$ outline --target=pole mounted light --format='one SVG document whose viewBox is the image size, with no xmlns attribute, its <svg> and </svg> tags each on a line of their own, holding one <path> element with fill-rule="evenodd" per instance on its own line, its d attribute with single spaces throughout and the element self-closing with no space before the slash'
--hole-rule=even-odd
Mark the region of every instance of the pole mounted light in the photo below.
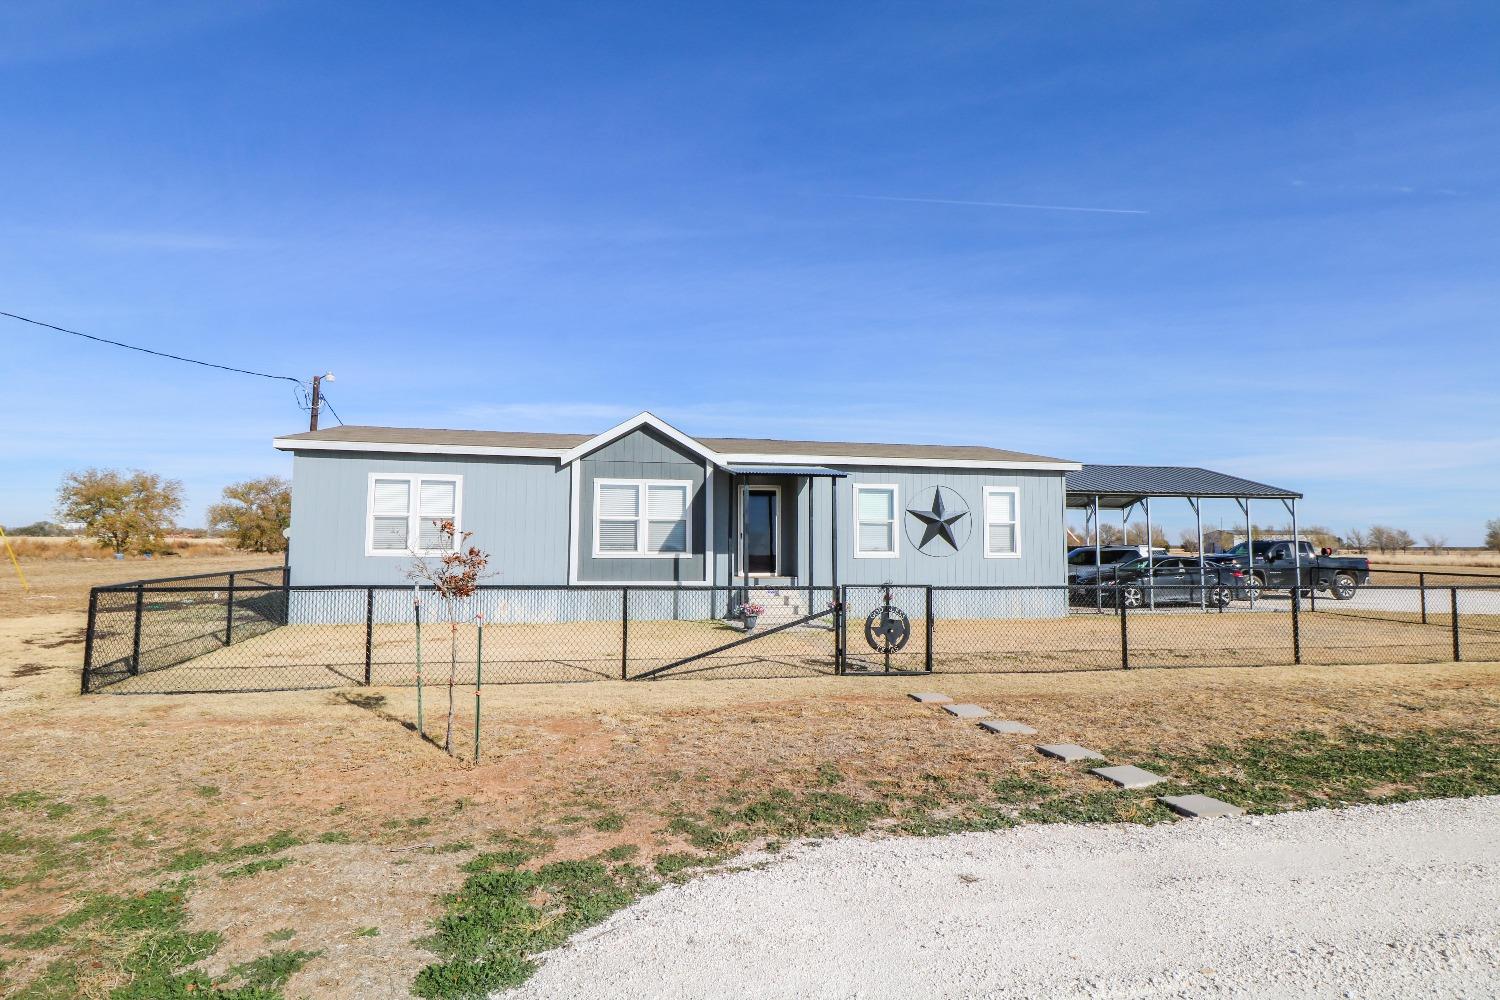
<svg viewBox="0 0 1500 1000">
<path fill-rule="evenodd" d="M 335 381 L 335 375 L 330 371 L 313 377 L 312 384 L 309 431 L 318 431 L 319 418 L 321 403 L 321 383 L 325 380 L 329 382 Z"/>
</svg>

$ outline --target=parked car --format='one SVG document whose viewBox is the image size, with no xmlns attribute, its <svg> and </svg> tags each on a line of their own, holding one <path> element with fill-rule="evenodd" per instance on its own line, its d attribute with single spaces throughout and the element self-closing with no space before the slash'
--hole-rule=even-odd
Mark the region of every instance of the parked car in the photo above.
<svg viewBox="0 0 1500 1000">
<path fill-rule="evenodd" d="M 1227 607 L 1238 595 L 1243 583 L 1242 573 L 1232 566 L 1208 563 L 1201 566 L 1196 556 L 1164 556 L 1150 560 L 1141 558 L 1115 566 L 1112 573 L 1107 573 L 1096 589 L 1090 580 L 1070 591 L 1075 603 L 1089 604 L 1097 602 L 1110 607 L 1123 606 L 1128 609 L 1179 604 L 1202 605 L 1214 608 Z"/>
<path fill-rule="evenodd" d="M 1224 553 L 1209 557 L 1218 565 L 1232 566 L 1245 574 L 1245 593 L 1256 600 L 1264 589 L 1290 590 L 1298 585 L 1298 564 L 1300 560 L 1301 584 L 1305 590 L 1330 591 L 1337 600 L 1347 600 L 1355 596 L 1358 588 L 1369 583 L 1369 562 L 1364 557 L 1337 557 L 1317 551 L 1307 540 L 1298 540 L 1295 544 L 1300 553 L 1299 560 L 1290 540 L 1264 539 L 1253 542 L 1253 562 L 1249 559 L 1252 549 L 1242 542 Z"/>
<path fill-rule="evenodd" d="M 1145 545 L 1106 545 L 1097 550 L 1092 546 L 1077 547 L 1069 551 L 1067 557 L 1068 583 L 1091 582 L 1096 572 L 1096 557 L 1098 568 L 1103 570 L 1105 578 L 1109 578 L 1117 566 L 1146 556 L 1149 548 Z M 1158 558 L 1167 558 L 1167 552 L 1162 549 L 1155 549 L 1153 554 Z"/>
</svg>

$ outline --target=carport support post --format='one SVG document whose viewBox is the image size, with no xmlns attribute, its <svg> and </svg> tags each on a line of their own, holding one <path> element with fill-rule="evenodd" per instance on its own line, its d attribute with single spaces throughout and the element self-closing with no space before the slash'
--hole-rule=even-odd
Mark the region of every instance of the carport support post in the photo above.
<svg viewBox="0 0 1500 1000">
<path fill-rule="evenodd" d="M 1155 593 L 1154 568 L 1154 545 L 1152 535 L 1152 527 L 1150 503 L 1150 497 L 1144 497 L 1143 502 L 1144 511 L 1148 569 L 1147 584 L 1150 607 L 1154 610 Z"/>
<path fill-rule="evenodd" d="M 1200 595 L 1200 610 L 1206 610 L 1207 582 L 1203 542 L 1200 501 L 1196 498 L 1186 498 L 1195 515 L 1197 546 L 1197 554 L 1199 574 L 1198 579 L 1198 587 Z"/>
<path fill-rule="evenodd" d="M 1093 516 L 1095 559 L 1095 573 L 1093 582 L 1096 595 L 1096 610 L 1102 614 L 1102 536 L 1100 518 L 1100 500 L 1098 495 L 1093 496 Z"/>
<path fill-rule="evenodd" d="M 1453 586 L 1450 590 L 1450 610 L 1453 658 L 1455 662 L 1461 661 L 1460 630 L 1458 600 L 1458 590 Z"/>
<path fill-rule="evenodd" d="M 364 686 L 370 686 L 372 681 L 374 592 L 373 587 L 366 587 L 366 627 L 364 677 Z"/>
<path fill-rule="evenodd" d="M 1301 570 L 1300 546 L 1295 498 L 1284 502 L 1290 512 L 1292 532 L 1292 546 L 1294 558 L 1294 577 L 1295 587 L 1293 597 L 1293 603 L 1294 611 L 1301 598 L 1303 580 Z"/>
<path fill-rule="evenodd" d="M 228 576 L 228 586 L 226 606 L 226 624 L 224 645 L 228 648 L 232 643 L 235 588 L 235 575 L 232 571 Z"/>
<path fill-rule="evenodd" d="M 140 671 L 140 656 L 143 608 L 143 584 L 137 584 L 135 589 L 134 618 L 132 648 L 129 671 L 132 676 L 138 675 Z"/>
</svg>

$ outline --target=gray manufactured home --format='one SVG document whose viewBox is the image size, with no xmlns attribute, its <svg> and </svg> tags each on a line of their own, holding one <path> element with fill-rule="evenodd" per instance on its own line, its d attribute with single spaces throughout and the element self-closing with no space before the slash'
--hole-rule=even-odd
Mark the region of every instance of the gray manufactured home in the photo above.
<svg viewBox="0 0 1500 1000">
<path fill-rule="evenodd" d="M 596 435 L 343 426 L 277 438 L 275 446 L 294 455 L 290 575 L 292 585 L 401 584 L 413 554 L 440 555 L 438 523 L 448 518 L 491 555 L 497 585 L 626 585 L 645 588 L 752 587 L 827 587 L 835 584 L 1062 585 L 1065 581 L 1065 474 L 1078 463 L 986 447 L 690 437 L 647 412 Z"/>
</svg>

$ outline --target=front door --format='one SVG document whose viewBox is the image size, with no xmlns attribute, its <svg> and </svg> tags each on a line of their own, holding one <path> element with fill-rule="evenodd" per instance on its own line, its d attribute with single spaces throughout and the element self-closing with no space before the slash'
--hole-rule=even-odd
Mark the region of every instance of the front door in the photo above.
<svg viewBox="0 0 1500 1000">
<path fill-rule="evenodd" d="M 778 523 L 779 489 L 748 487 L 745 493 L 744 551 L 746 572 L 753 576 L 773 576 L 778 574 L 778 553 L 779 527 Z"/>
</svg>

